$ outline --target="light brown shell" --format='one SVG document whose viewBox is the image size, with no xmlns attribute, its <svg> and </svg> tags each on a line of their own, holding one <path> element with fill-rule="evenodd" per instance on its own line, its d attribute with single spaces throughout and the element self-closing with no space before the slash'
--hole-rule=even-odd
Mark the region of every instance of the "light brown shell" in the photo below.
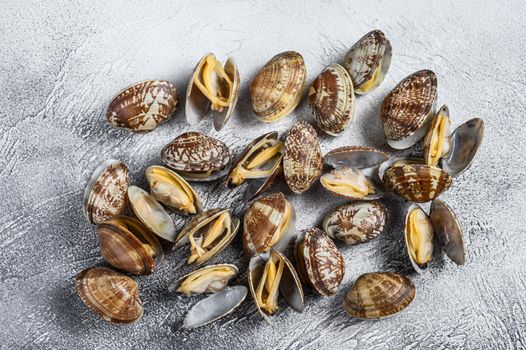
<svg viewBox="0 0 526 350">
<path fill-rule="evenodd" d="M 334 168 L 343 167 L 348 167 L 358 169 L 362 169 L 372 167 L 380 164 L 386 161 L 390 157 L 387 153 L 373 147 L 363 146 L 344 146 L 332 150 L 324 156 L 324 163 Z"/>
<path fill-rule="evenodd" d="M 170 82 L 163 80 L 147 80 L 131 86 L 123 90 L 116 95 L 111 102 L 108 108 L 106 117 L 109 123 L 113 126 L 119 128 L 124 128 L 134 132 L 143 133 L 150 132 L 164 122 L 171 118 L 176 109 L 179 99 L 179 94 L 175 87 Z"/>
<path fill-rule="evenodd" d="M 250 87 L 250 92 L 252 100 L 252 108 L 260 120 L 266 122 L 271 122 L 279 120 L 289 114 L 300 102 L 305 85 L 306 79 L 306 69 L 303 57 L 299 53 L 292 51 L 287 51 L 274 56 L 258 73 L 252 81 Z"/>
<path fill-rule="evenodd" d="M 285 141 L 285 152 L 283 160 L 283 166 L 284 176 L 287 184 L 292 191 L 298 194 L 302 193 L 309 189 L 322 173 L 323 167 L 322 155 L 316 131 L 308 122 L 298 122 L 291 128 Z"/>
</svg>

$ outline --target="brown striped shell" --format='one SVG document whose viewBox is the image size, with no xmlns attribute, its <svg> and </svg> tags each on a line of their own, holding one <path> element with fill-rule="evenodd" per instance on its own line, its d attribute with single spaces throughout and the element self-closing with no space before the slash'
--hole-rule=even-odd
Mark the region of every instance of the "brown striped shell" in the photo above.
<svg viewBox="0 0 526 350">
<path fill-rule="evenodd" d="M 97 230 L 101 252 L 101 254 L 108 263 L 113 266 L 124 271 L 139 275 L 144 274 L 149 274 L 160 265 L 164 258 L 164 254 L 161 246 L 155 235 L 136 218 L 123 216 L 119 216 L 103 223 L 98 226 Z"/>
<path fill-rule="evenodd" d="M 338 290 L 344 275 L 345 267 L 343 256 L 334 243 L 324 232 L 316 228 L 310 228 L 301 232 L 300 237 L 296 245 L 295 254 L 299 274 L 303 282 L 311 287 L 318 293 L 324 296 L 334 295 Z"/>
<path fill-rule="evenodd" d="M 423 137 L 426 131 L 427 124 L 434 113 L 434 107 L 437 95 L 437 77 L 431 70 L 421 70 L 410 75 L 400 82 L 387 96 L 383 101 L 381 106 L 380 115 L 383 125 L 385 136 L 389 145 L 394 148 L 399 149 L 404 149 L 413 145 Z"/>
<path fill-rule="evenodd" d="M 104 162 L 99 166 L 96 169 L 89 180 L 84 193 L 83 202 L 83 207 L 84 213 L 89 222 L 93 224 L 98 224 L 107 220 L 124 212 L 127 204 L 127 192 L 130 181 L 128 167 L 121 161 L 111 159 Z"/>
<path fill-rule="evenodd" d="M 347 71 L 341 66 L 337 64 L 331 64 L 320 74 L 312 84 L 309 91 L 309 101 L 310 105 L 314 110 L 317 123 L 320 129 L 331 135 L 336 136 L 345 130 L 351 122 L 354 114 L 354 110 L 355 98 L 351 79 Z"/>
<path fill-rule="evenodd" d="M 109 123 L 114 127 L 127 129 L 134 132 L 143 133 L 150 132 L 158 126 L 169 119 L 175 112 L 179 99 L 179 94 L 174 85 L 167 81 L 163 80 L 147 80 L 124 89 L 115 96 L 109 105 L 106 116 Z"/>
<path fill-rule="evenodd" d="M 306 68 L 303 57 L 299 53 L 292 51 L 287 51 L 274 56 L 258 73 L 252 81 L 250 87 L 250 92 L 252 100 L 252 108 L 260 120 L 266 122 L 274 122 L 284 117 L 294 110 L 299 103 L 305 86 L 306 78 Z"/>
<path fill-rule="evenodd" d="M 283 160 L 283 170 L 285 179 L 287 184 L 292 191 L 298 194 L 302 193 L 309 189 L 322 173 L 323 167 L 322 156 L 317 134 L 314 128 L 308 122 L 298 122 L 291 128 L 285 141 L 285 152 Z"/>
<path fill-rule="evenodd" d="M 381 203 L 374 201 L 364 202 L 366 201 L 359 201 L 345 204 L 338 207 L 326 216 L 323 223 L 323 229 L 331 238 L 336 239 L 347 245 L 353 245 L 366 242 L 377 236 L 383 231 L 389 216 L 387 208 Z"/>
<path fill-rule="evenodd" d="M 416 288 L 410 279 L 400 274 L 388 272 L 374 272 L 361 275 L 355 282 L 351 288 L 345 295 L 343 305 L 344 309 L 353 317 L 361 319 L 381 319 L 395 314 L 405 309 L 413 300 L 416 294 Z"/>
<path fill-rule="evenodd" d="M 358 169 L 362 169 L 372 167 L 380 164 L 386 161 L 390 157 L 387 153 L 373 147 L 361 146 L 344 146 L 332 150 L 324 156 L 324 163 L 334 168 L 343 167 L 348 167 Z"/>
<path fill-rule="evenodd" d="M 177 137 L 162 149 L 161 154 L 161 159 L 164 164 L 178 172 L 184 179 L 192 181 L 211 181 L 226 175 L 231 157 L 227 146 L 222 142 L 214 138 L 205 135 L 199 132 L 185 132 Z"/>
<path fill-rule="evenodd" d="M 77 292 L 80 298 L 92 312 L 107 321 L 115 323 L 132 323 L 140 319 L 143 313 L 143 309 L 139 294 L 137 283 L 131 278 L 125 275 L 106 268 L 94 267 L 81 271 L 76 277 L 76 286 Z"/>
</svg>

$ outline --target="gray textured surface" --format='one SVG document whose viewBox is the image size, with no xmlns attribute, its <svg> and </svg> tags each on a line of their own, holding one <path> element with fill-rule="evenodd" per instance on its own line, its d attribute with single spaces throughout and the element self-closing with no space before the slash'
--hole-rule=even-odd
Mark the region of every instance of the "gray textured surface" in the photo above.
<svg viewBox="0 0 526 350">
<path fill-rule="evenodd" d="M 525 7 L 523 1 L 424 1 L 298 2 L 154 2 L 131 4 L 125 2 L 73 3 L 3 1 L 0 17 L 0 107 L 0 251 L 0 343 L 2 348 L 217 348 L 373 349 L 454 348 L 500 349 L 526 347 L 525 137 L 526 89 Z M 179 329 L 185 313 L 199 298 L 182 298 L 167 294 L 169 280 L 188 271 L 183 261 L 186 251 L 169 252 L 160 270 L 150 276 L 137 278 L 146 311 L 141 321 L 131 326 L 113 326 L 91 315 L 75 294 L 74 275 L 85 267 L 102 264 L 94 228 L 87 224 L 82 214 L 81 199 L 88 176 L 99 163 L 112 156 L 129 163 L 133 182 L 144 186 L 143 171 L 150 164 L 159 163 L 160 148 L 183 130 L 188 130 L 181 108 L 173 119 L 148 135 L 134 135 L 110 128 L 103 117 L 110 98 L 123 87 L 146 78 L 163 78 L 172 81 L 182 93 L 193 66 L 204 53 L 212 50 L 222 59 L 233 55 L 240 66 L 243 90 L 236 114 L 224 130 L 217 134 L 206 121 L 195 127 L 226 142 L 236 154 L 251 139 L 270 130 L 284 132 L 297 120 L 313 120 L 305 99 L 292 116 L 269 126 L 255 121 L 245 89 L 258 68 L 277 52 L 295 48 L 305 56 L 309 82 L 327 65 L 340 59 L 359 37 L 375 27 L 383 30 L 393 43 L 394 53 L 391 69 L 380 90 L 357 100 L 357 113 L 351 128 L 338 138 L 322 137 L 322 151 L 346 144 L 365 144 L 386 149 L 377 114 L 382 98 L 402 78 L 418 69 L 431 68 L 439 76 L 439 103 L 448 103 L 455 126 L 477 115 L 486 118 L 486 136 L 477 161 L 443 197 L 455 210 L 464 228 L 469 257 L 464 268 L 438 257 L 430 270 L 422 277 L 413 273 L 402 243 L 401 223 L 406 204 L 389 195 L 384 201 L 391 207 L 393 220 L 384 234 L 368 244 L 343 249 L 347 267 L 341 292 L 329 299 L 308 294 L 304 314 L 297 314 L 285 305 L 272 325 L 264 323 L 249 299 L 233 315 L 195 332 Z M 340 307 L 343 293 L 362 272 L 391 269 L 409 274 L 418 288 L 417 299 L 399 316 L 375 323 L 350 319 Z M 303 196 L 288 195 L 297 209 L 299 229 L 318 224 L 328 209 L 342 202 L 323 192 L 318 185 Z M 197 187 L 208 206 L 233 206 L 241 216 L 240 191 L 225 191 L 220 183 Z M 215 259 L 245 265 L 238 238 L 232 247 Z"/>
</svg>

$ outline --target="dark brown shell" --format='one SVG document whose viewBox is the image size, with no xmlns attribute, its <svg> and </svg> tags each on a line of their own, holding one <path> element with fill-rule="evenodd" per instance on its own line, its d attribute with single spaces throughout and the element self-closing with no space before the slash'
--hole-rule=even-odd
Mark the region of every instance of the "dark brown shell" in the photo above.
<svg viewBox="0 0 526 350">
<path fill-rule="evenodd" d="M 283 166 L 284 176 L 287 184 L 292 191 L 299 194 L 304 192 L 309 189 L 322 173 L 323 167 L 322 155 L 316 131 L 308 122 L 298 122 L 291 128 L 285 141 L 285 152 L 283 160 Z"/>
<path fill-rule="evenodd" d="M 145 133 L 150 131 L 169 119 L 175 111 L 179 100 L 179 94 L 175 87 L 170 82 L 163 80 L 147 80 L 129 87 L 119 93 L 114 97 L 109 106 L 107 112 L 107 119 L 110 124 L 115 127 L 128 129 L 134 132 Z"/>
<path fill-rule="evenodd" d="M 463 265 L 465 261 L 465 249 L 464 245 L 463 232 L 456 216 L 450 207 L 444 202 L 439 199 L 434 199 L 431 205 L 430 214 L 430 218 L 433 225 L 434 231 L 439 243 L 443 250 L 450 259 L 458 265 Z"/>
</svg>

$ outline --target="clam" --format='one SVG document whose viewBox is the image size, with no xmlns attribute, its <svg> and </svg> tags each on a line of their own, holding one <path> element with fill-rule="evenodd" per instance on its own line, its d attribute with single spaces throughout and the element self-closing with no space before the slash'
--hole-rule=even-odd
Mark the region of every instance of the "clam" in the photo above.
<svg viewBox="0 0 526 350">
<path fill-rule="evenodd" d="M 173 220 L 151 194 L 136 186 L 130 186 L 128 190 L 128 197 L 134 213 L 147 228 L 158 236 L 168 241 L 172 241 L 173 242 L 176 236 L 176 228 Z"/>
<path fill-rule="evenodd" d="M 274 56 L 258 73 L 252 81 L 250 87 L 250 92 L 252 100 L 252 108 L 260 120 L 264 122 L 274 122 L 284 117 L 293 111 L 300 102 L 305 85 L 306 79 L 306 69 L 303 57 L 299 53 L 292 51 L 287 51 Z"/>
<path fill-rule="evenodd" d="M 356 94 L 365 94 L 370 92 L 377 88 L 384 79 L 388 71 L 390 65 L 392 54 L 392 48 L 390 43 L 381 30 L 375 30 L 368 33 L 355 43 L 347 54 L 344 60 L 343 65 L 349 73 L 354 85 L 354 90 Z"/>
<path fill-rule="evenodd" d="M 161 159 L 166 165 L 174 170 L 187 180 L 192 181 L 211 181 L 226 175 L 228 171 L 228 165 L 230 161 L 230 153 L 227 146 L 223 142 L 198 132 L 185 132 L 177 137 L 162 149 L 161 154 Z"/>
<path fill-rule="evenodd" d="M 178 213 L 185 214 L 194 214 L 202 212 L 203 208 L 202 201 L 195 190 L 177 173 L 164 167 L 155 165 L 147 168 L 145 173 L 152 195 L 161 203 Z"/>
<path fill-rule="evenodd" d="M 339 167 L 321 176 L 320 182 L 325 189 L 334 194 L 350 199 L 354 199 L 371 200 L 381 198 L 383 194 L 382 190 L 369 178 L 360 170 L 346 167 Z"/>
<path fill-rule="evenodd" d="M 215 293 L 225 289 L 230 279 L 237 274 L 238 269 L 235 265 L 229 264 L 217 264 L 203 267 L 188 274 L 174 281 L 169 287 L 169 292 L 175 292 L 187 295 L 194 295 L 206 293 Z"/>
<path fill-rule="evenodd" d="M 285 148 L 283 162 L 283 170 L 285 179 L 287 184 L 292 191 L 298 194 L 302 193 L 309 189 L 321 174 L 323 167 L 322 156 L 317 134 L 314 128 L 308 122 L 298 122 L 291 128 L 285 141 Z"/>
<path fill-rule="evenodd" d="M 463 232 L 455 214 L 447 204 L 439 199 L 435 199 L 431 204 L 430 213 L 430 218 L 433 225 L 434 232 L 439 244 L 450 259 L 458 265 L 463 265 L 465 261 L 465 252 L 463 236 Z"/>
<path fill-rule="evenodd" d="M 400 274 L 388 272 L 374 272 L 361 275 L 355 282 L 351 288 L 345 295 L 343 305 L 344 309 L 353 317 L 361 319 L 381 319 L 395 314 L 405 309 L 413 300 L 416 294 L 416 288 L 410 279 Z"/>
<path fill-rule="evenodd" d="M 446 171 L 453 177 L 457 177 L 470 167 L 479 149 L 482 142 L 484 131 L 484 123 L 482 119 L 478 118 L 474 118 L 466 122 L 455 129 L 451 136 L 451 150 L 448 156 L 442 160 L 442 168 Z"/>
<path fill-rule="evenodd" d="M 359 201 L 345 204 L 338 207 L 326 216 L 323 223 L 323 228 L 329 237 L 340 241 L 347 245 L 353 245 L 366 242 L 377 236 L 383 231 L 389 216 L 387 208 L 381 203 L 374 201 Z"/>
<path fill-rule="evenodd" d="M 226 183 L 228 187 L 235 187 L 240 185 L 249 179 L 251 181 L 245 193 L 246 199 L 250 200 L 263 192 L 271 186 L 274 180 L 281 170 L 281 162 L 283 158 L 283 142 L 279 141 L 277 132 L 271 132 L 257 138 L 250 143 L 237 158 L 234 162 L 228 175 Z"/>
<path fill-rule="evenodd" d="M 213 119 L 214 126 L 217 131 L 221 130 L 230 117 L 235 107 L 239 95 L 240 85 L 240 79 L 238 70 L 233 58 L 228 58 L 224 66 L 216 58 L 214 54 L 208 53 L 200 60 L 195 69 L 187 88 L 186 102 L 185 109 L 187 122 L 192 125 L 198 122 L 208 114 L 210 109 L 213 113 Z"/>
<path fill-rule="evenodd" d="M 427 125 L 434 114 L 434 110 L 437 94 L 437 79 L 434 72 L 427 70 L 421 70 L 410 75 L 400 82 L 387 96 L 383 101 L 381 106 L 380 115 L 383 124 L 384 132 L 388 144 L 395 149 L 404 149 L 410 147 L 420 140 L 424 135 L 427 129 Z"/>
<path fill-rule="evenodd" d="M 292 238 L 295 228 L 295 210 L 282 193 L 277 192 L 257 200 L 253 202 L 246 212 L 244 218 L 243 246 L 245 251 L 248 256 L 253 256 L 268 251 L 272 248 L 280 251 L 286 248 Z"/>
<path fill-rule="evenodd" d="M 299 274 L 303 282 L 311 287 L 318 293 L 324 296 L 334 295 L 338 290 L 344 275 L 345 267 L 343 256 L 334 243 L 324 232 L 316 228 L 303 230 L 300 235 L 295 250 L 295 256 Z"/>
<path fill-rule="evenodd" d="M 164 254 L 161 245 L 153 233 L 136 218 L 123 216 L 119 216 L 100 224 L 97 229 L 102 256 L 108 263 L 117 268 L 135 274 L 149 274 L 160 265 L 164 258 Z"/>
<path fill-rule="evenodd" d="M 97 224 L 105 221 L 124 212 L 127 204 L 127 192 L 130 181 L 127 165 L 120 161 L 111 159 L 98 166 L 89 180 L 84 193 L 83 202 L 83 209 L 85 216 L 90 223 Z"/>
<path fill-rule="evenodd" d="M 114 127 L 127 129 L 134 132 L 141 133 L 145 133 L 151 131 L 164 122 L 171 118 L 175 111 L 179 100 L 179 94 L 175 87 L 169 82 L 164 80 L 147 80 L 124 89 L 115 96 L 109 105 L 106 116 L 109 123 Z"/>
<path fill-rule="evenodd" d="M 361 146 L 344 146 L 333 150 L 332 150 L 324 156 L 324 163 L 334 168 L 343 167 L 348 167 L 358 169 L 364 169 L 376 166 L 388 160 L 389 157 L 387 153 L 373 147 Z"/>
<path fill-rule="evenodd" d="M 437 166 L 441 158 L 445 157 L 450 153 L 451 147 L 451 134 L 450 129 L 451 121 L 449 115 L 449 109 L 444 105 L 439 110 L 433 118 L 426 133 L 424 140 L 424 151 L 423 149 L 425 163 L 432 166 Z"/>
<path fill-rule="evenodd" d="M 300 280 L 292 264 L 282 253 L 275 251 L 271 251 L 261 255 L 252 257 L 249 264 L 249 275 L 248 282 L 250 291 L 257 308 L 266 321 L 270 323 L 270 316 L 274 315 L 278 310 L 278 298 L 280 293 L 286 301 L 296 312 L 303 312 L 303 291 Z"/>
<path fill-rule="evenodd" d="M 352 120 L 354 113 L 354 102 L 355 100 L 352 81 L 347 71 L 341 66 L 337 64 L 331 64 L 320 74 L 312 84 L 309 91 L 309 102 L 315 113 L 317 123 L 320 129 L 331 135 L 336 136 L 345 130 L 349 125 Z"/>
<path fill-rule="evenodd" d="M 240 221 L 237 217 L 232 217 L 230 209 L 213 209 L 194 216 L 179 234 L 175 240 L 176 244 L 173 248 L 189 243 L 190 247 L 190 254 L 187 260 L 187 264 L 195 264 L 200 265 L 214 257 L 227 247 L 234 238 L 239 228 Z"/>
<path fill-rule="evenodd" d="M 140 319 L 143 313 L 143 309 L 139 294 L 137 283 L 132 279 L 125 275 L 106 268 L 94 267 L 81 271 L 76 277 L 76 286 L 77 292 L 80 298 L 92 312 L 107 321 L 115 323 L 132 323 Z"/>
</svg>

